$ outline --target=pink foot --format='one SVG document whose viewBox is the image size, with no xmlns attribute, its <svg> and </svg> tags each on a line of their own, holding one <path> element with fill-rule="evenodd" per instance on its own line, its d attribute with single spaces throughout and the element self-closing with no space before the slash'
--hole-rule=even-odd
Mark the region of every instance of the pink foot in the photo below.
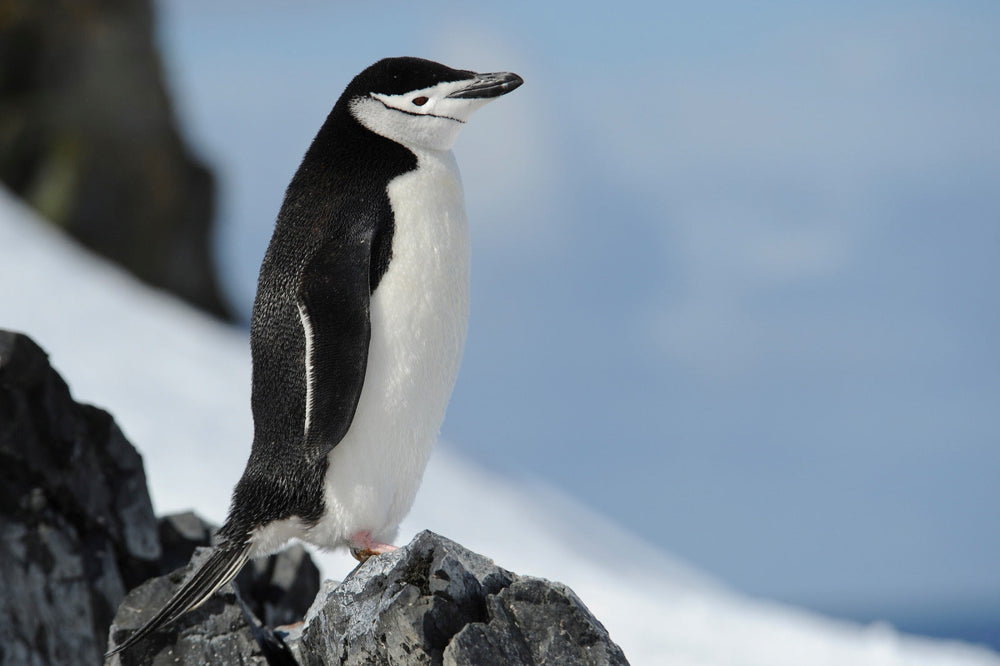
<svg viewBox="0 0 1000 666">
<path fill-rule="evenodd" d="M 374 541 L 369 531 L 361 531 L 352 535 L 349 540 L 350 544 L 350 551 L 353 557 L 360 562 L 364 562 L 372 556 L 390 552 L 398 549 L 395 546 Z"/>
</svg>

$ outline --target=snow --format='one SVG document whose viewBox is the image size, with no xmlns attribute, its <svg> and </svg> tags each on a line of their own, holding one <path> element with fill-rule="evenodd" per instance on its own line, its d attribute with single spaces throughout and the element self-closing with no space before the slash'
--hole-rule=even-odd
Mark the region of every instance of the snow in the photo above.
<svg viewBox="0 0 1000 666">
<path fill-rule="evenodd" d="M 230 490 L 246 462 L 252 430 L 249 406 L 250 367 L 247 334 L 201 315 L 169 296 L 143 286 L 34 219 L 34 215 L 4 189 L 0 192 L 0 327 L 29 333 L 48 353 L 78 399 L 109 409 L 143 456 L 155 509 L 159 514 L 192 508 L 216 523 L 224 518 Z M 1000 665 L 1000 656 L 986 648 L 904 635 L 885 625 L 864 626 L 828 619 L 799 609 L 740 596 L 709 577 L 670 557 L 542 484 L 514 484 L 475 466 L 444 445 L 435 451 L 414 509 L 400 529 L 399 543 L 429 528 L 487 555 L 514 572 L 558 580 L 571 586 L 605 625 L 633 664 L 739 665 Z M 345 554 L 322 554 L 319 558 L 327 576 L 341 577 L 354 565 Z"/>
</svg>

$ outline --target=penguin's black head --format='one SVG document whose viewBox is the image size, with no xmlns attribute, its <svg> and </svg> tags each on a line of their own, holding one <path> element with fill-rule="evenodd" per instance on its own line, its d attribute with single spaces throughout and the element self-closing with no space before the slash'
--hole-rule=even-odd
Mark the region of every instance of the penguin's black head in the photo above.
<svg viewBox="0 0 1000 666">
<path fill-rule="evenodd" d="M 524 82 L 518 75 L 508 72 L 480 74 L 470 71 L 453 69 L 432 61 L 410 57 L 383 59 L 364 70 L 353 79 L 341 98 L 341 103 L 347 103 L 353 117 L 371 131 L 411 148 L 446 150 L 450 148 L 461 128 L 473 112 L 490 101 L 515 89 Z"/>
</svg>

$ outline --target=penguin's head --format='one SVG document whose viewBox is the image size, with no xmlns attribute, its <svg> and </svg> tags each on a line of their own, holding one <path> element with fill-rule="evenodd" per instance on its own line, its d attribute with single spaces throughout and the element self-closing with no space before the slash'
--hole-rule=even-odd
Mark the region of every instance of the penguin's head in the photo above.
<svg viewBox="0 0 1000 666">
<path fill-rule="evenodd" d="M 353 117 L 369 130 L 409 148 L 449 150 L 462 127 L 474 111 L 496 98 L 513 90 L 524 82 L 520 76 L 508 72 L 480 74 L 470 71 L 456 70 L 432 61 L 409 57 L 382 59 L 357 75 L 344 92 L 341 101 L 346 102 Z"/>
</svg>

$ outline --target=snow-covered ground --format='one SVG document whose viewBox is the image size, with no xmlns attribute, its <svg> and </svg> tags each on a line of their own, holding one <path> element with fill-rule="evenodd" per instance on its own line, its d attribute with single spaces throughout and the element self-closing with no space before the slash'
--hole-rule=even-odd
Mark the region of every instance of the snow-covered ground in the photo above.
<svg viewBox="0 0 1000 666">
<path fill-rule="evenodd" d="M 143 456 L 156 511 L 162 513 L 192 508 L 215 522 L 223 520 L 230 490 L 242 470 L 252 437 L 249 404 L 249 353 L 245 332 L 222 325 L 137 282 L 41 224 L 5 190 L 0 192 L 0 327 L 29 333 L 48 353 L 78 399 L 109 409 Z M 824 618 L 805 611 L 739 596 L 711 579 L 637 539 L 548 488 L 514 484 L 490 474 L 441 445 L 434 454 L 413 512 L 401 528 L 400 543 L 427 527 L 494 558 L 498 564 L 518 572 L 562 581 L 571 586 L 600 618 L 633 664 L 830 665 L 959 664 L 1000 666 L 1000 655 L 982 648 L 903 635 L 886 626 L 862 626 Z M 325 575 L 340 577 L 353 565 L 344 555 L 322 555 Z"/>
</svg>

